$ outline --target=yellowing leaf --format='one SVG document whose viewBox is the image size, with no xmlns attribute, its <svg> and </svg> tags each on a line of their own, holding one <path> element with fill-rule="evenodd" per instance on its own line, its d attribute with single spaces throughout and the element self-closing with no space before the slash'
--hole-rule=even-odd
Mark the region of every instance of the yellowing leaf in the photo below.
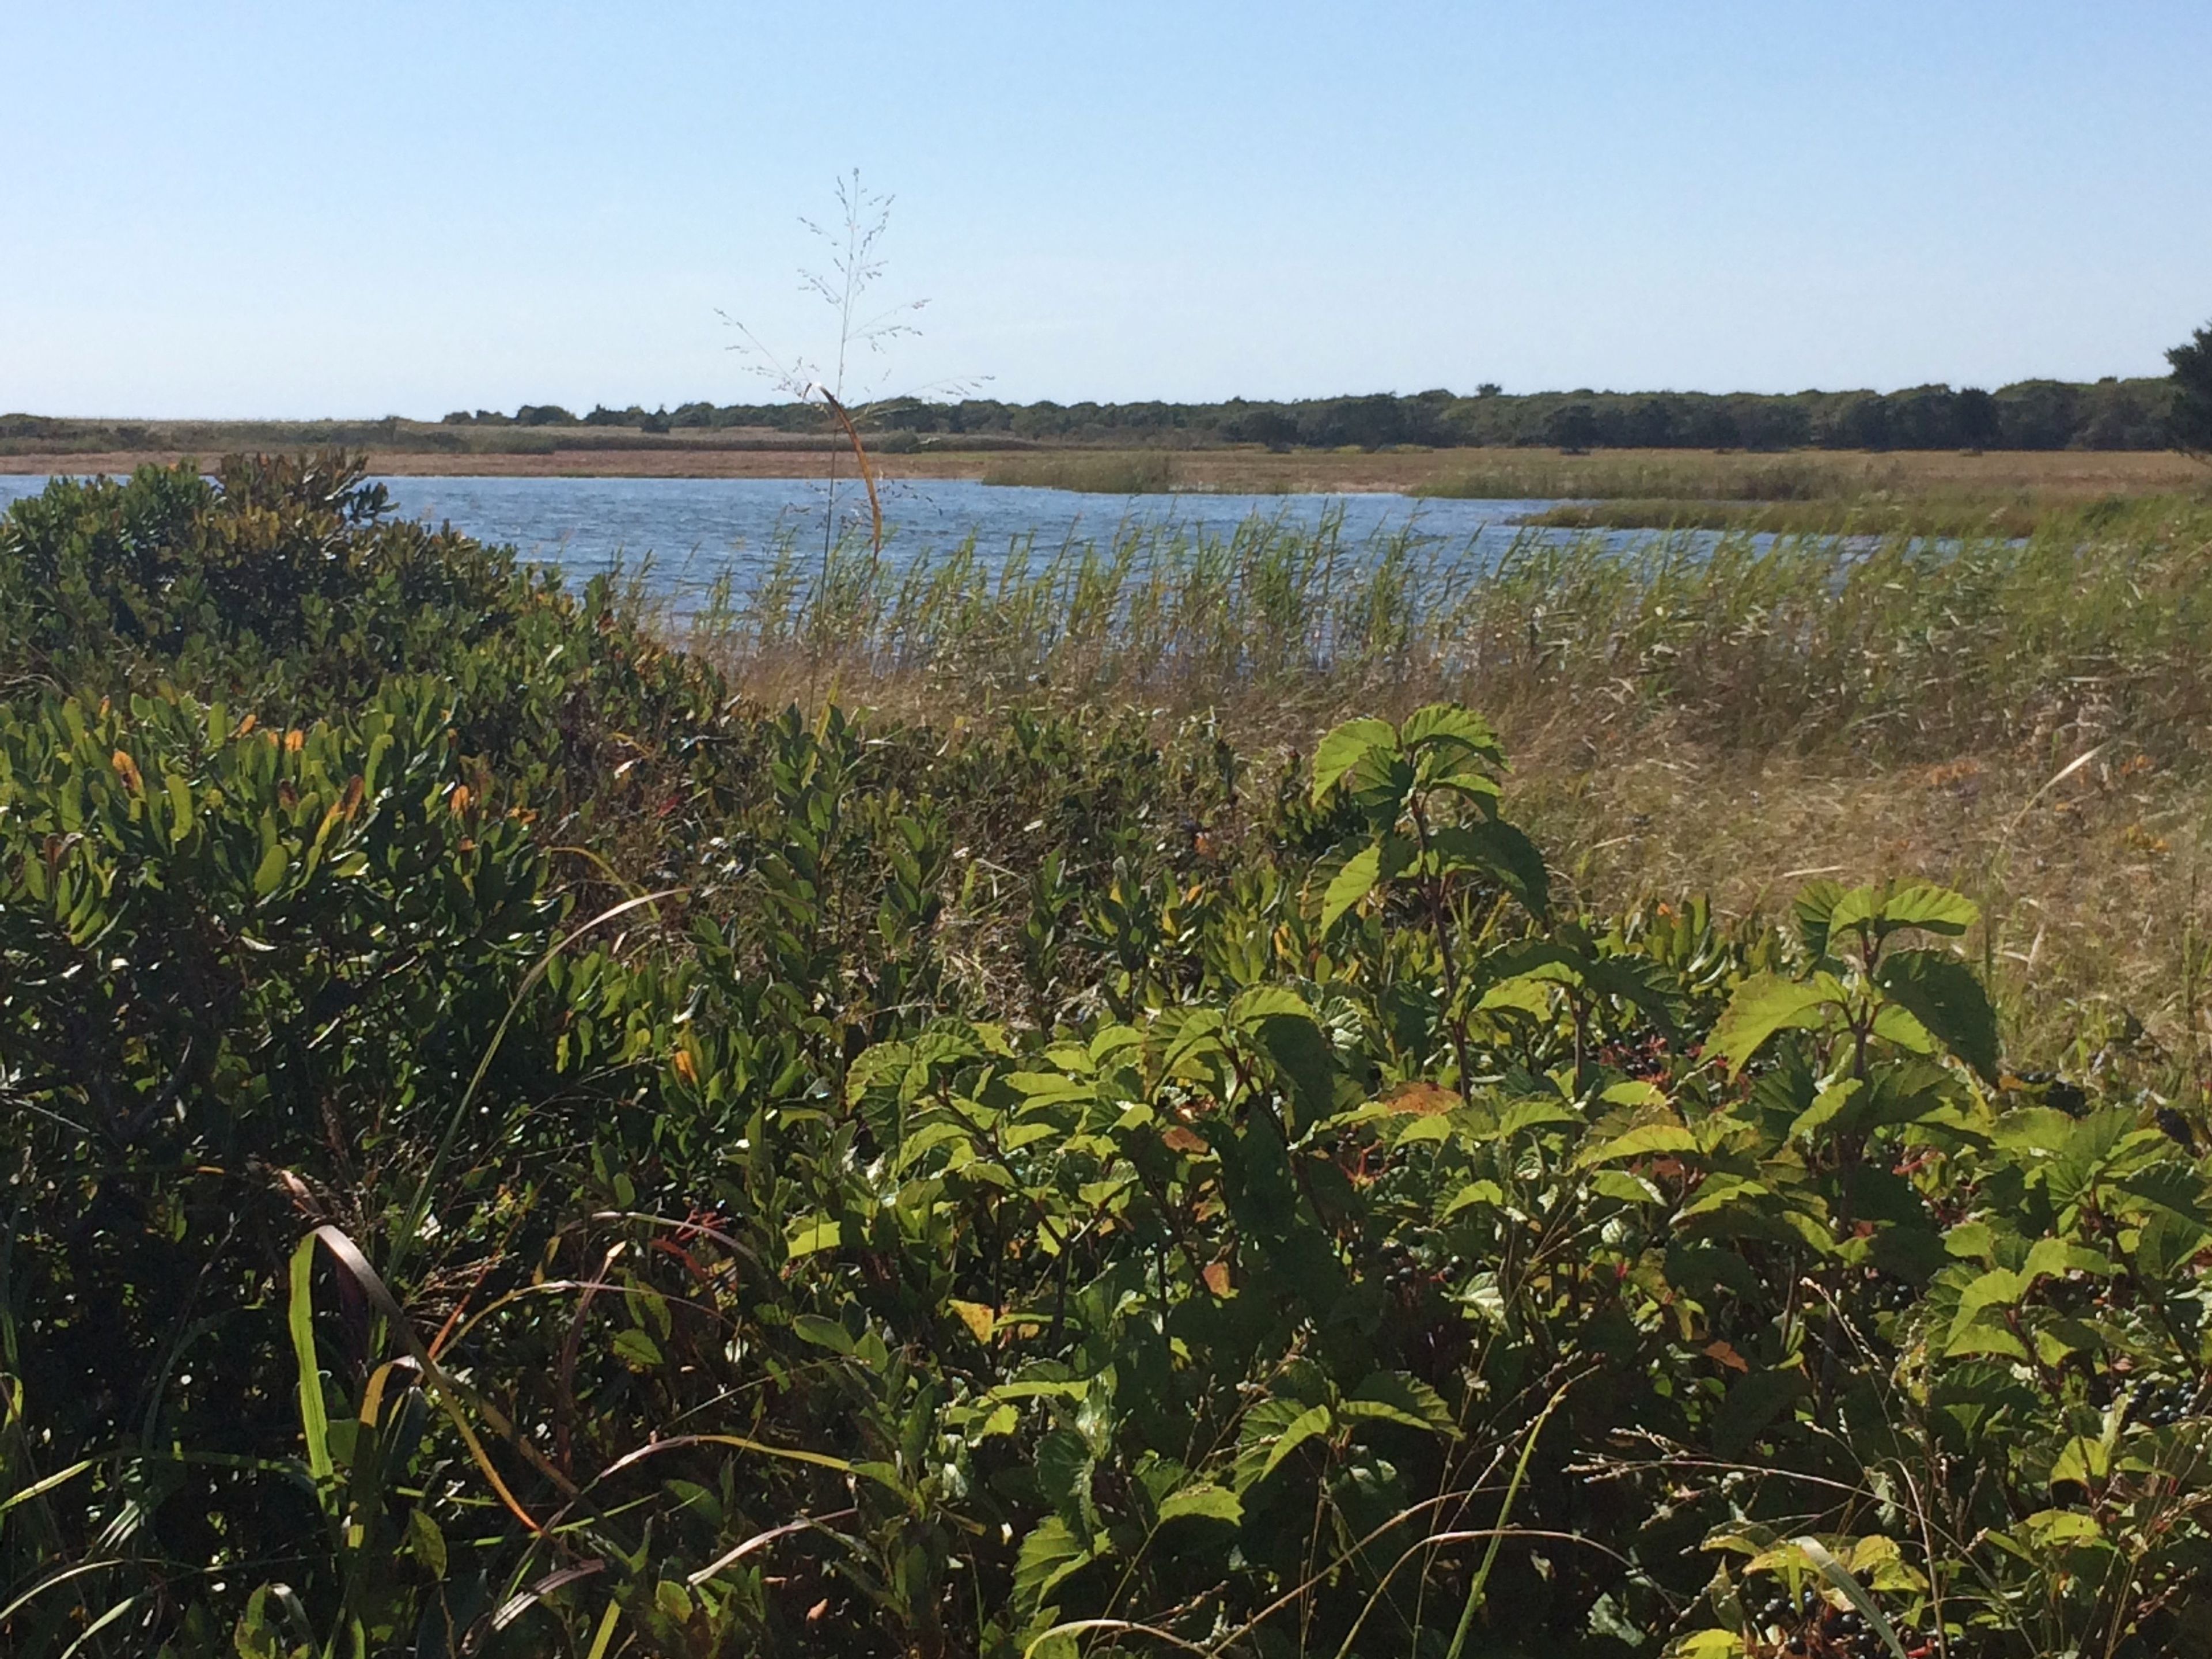
<svg viewBox="0 0 2212 1659">
<path fill-rule="evenodd" d="M 951 1310 L 970 1331 L 978 1342 L 988 1346 L 991 1342 L 996 1319 L 995 1310 L 988 1305 L 974 1302 L 954 1299 L 947 1303 Z"/>
</svg>

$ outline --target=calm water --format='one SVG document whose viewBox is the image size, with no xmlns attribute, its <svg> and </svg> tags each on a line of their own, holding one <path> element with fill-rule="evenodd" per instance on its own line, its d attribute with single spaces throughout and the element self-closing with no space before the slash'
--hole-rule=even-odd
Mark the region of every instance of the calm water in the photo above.
<svg viewBox="0 0 2212 1659">
<path fill-rule="evenodd" d="M 842 527 L 866 532 L 866 498 L 856 483 L 842 484 L 833 502 L 819 480 L 404 477 L 383 478 L 400 514 L 453 526 L 487 542 L 507 543 L 580 579 L 617 565 L 634 569 L 650 560 L 653 586 L 681 611 L 726 573 L 742 594 L 785 544 L 818 550 L 830 512 Z M 973 537 L 981 555 L 994 562 L 1026 544 L 1042 555 L 1070 542 L 1109 542 L 1125 529 L 1167 526 L 1190 533 L 1226 534 L 1254 515 L 1291 527 L 1310 527 L 1338 514 L 1346 544 L 1408 532 L 1444 553 L 1488 564 L 1524 534 L 1575 535 L 1522 531 L 1517 521 L 1547 501 L 1423 500 L 1390 494 L 1242 495 L 1194 494 L 1120 497 L 950 480 L 891 481 L 884 491 L 890 557 L 898 561 L 955 548 Z M 0 475 L 0 506 L 44 487 L 42 477 Z M 1647 532 L 1622 532 L 1624 545 Z"/>
</svg>

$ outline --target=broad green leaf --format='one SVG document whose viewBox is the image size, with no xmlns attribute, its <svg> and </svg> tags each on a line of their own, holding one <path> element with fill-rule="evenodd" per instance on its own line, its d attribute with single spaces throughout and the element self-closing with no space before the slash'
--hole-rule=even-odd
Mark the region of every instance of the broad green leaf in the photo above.
<svg viewBox="0 0 2212 1659">
<path fill-rule="evenodd" d="M 252 877 L 252 892 L 257 898 L 267 898 L 282 884 L 289 865 L 288 854 L 282 842 L 270 846 L 258 864 Z"/>
<path fill-rule="evenodd" d="M 2044 1547 L 2103 1543 L 2103 1534 L 2094 1517 L 2077 1510 L 2051 1509 L 2031 1514 L 2020 1525 L 2020 1530 Z"/>
<path fill-rule="evenodd" d="M 1966 963 L 1945 951 L 1912 950 L 1891 952 L 1879 963 L 1875 977 L 1885 996 L 1905 1008 L 1954 1054 L 1992 1085 L 1998 1080 L 1998 1030 L 1996 1014 L 1977 975 Z"/>
<path fill-rule="evenodd" d="M 1591 1177 L 1590 1189 L 1601 1196 L 1631 1205 L 1663 1202 L 1663 1195 L 1656 1185 L 1647 1177 L 1621 1170 L 1601 1170 Z"/>
<path fill-rule="evenodd" d="M 1929 884 L 1913 883 L 1893 889 L 1872 886 L 1853 888 L 1838 896 L 1827 917 L 1829 933 L 1863 928 L 1878 939 L 1907 927 L 1948 936 L 1961 935 L 1979 919 L 1978 907 L 1960 894 Z"/>
<path fill-rule="evenodd" d="M 1349 770 L 1372 750 L 1380 749 L 1395 753 L 1398 747 L 1397 731 L 1389 722 L 1371 717 L 1358 717 L 1337 726 L 1321 740 L 1315 756 L 1312 799 L 1318 804 Z"/>
<path fill-rule="evenodd" d="M 1481 716 L 1455 703 L 1434 703 L 1411 714 L 1396 731 L 1399 742 L 1408 750 L 1425 744 L 1461 748 L 1494 763 L 1503 763 L 1505 755 L 1492 729 Z"/>
<path fill-rule="evenodd" d="M 1810 1142 L 1815 1135 L 1846 1110 L 1866 1085 L 1859 1079 L 1845 1079 L 1820 1091 L 1810 1106 L 1798 1115 L 1790 1126 L 1790 1138 Z"/>
<path fill-rule="evenodd" d="M 1311 1006 L 1295 992 L 1282 987 L 1261 986 L 1243 993 L 1230 1005 L 1230 1023 L 1246 1031 L 1256 1032 L 1267 1019 L 1279 1015 L 1312 1020 Z"/>
<path fill-rule="evenodd" d="M 817 1215 L 800 1217 L 787 1229 L 786 1236 L 787 1255 L 793 1259 L 838 1247 L 842 1241 L 842 1228 L 839 1220 Z"/>
<path fill-rule="evenodd" d="M 1462 1186 L 1439 1212 L 1438 1220 L 1446 1220 L 1462 1209 L 1479 1205 L 1493 1206 L 1504 1204 L 1505 1195 L 1498 1182 L 1487 1178 Z"/>
<path fill-rule="evenodd" d="M 192 793 L 188 781 L 176 772 L 166 772 L 164 775 L 164 785 L 171 811 L 170 838 L 172 845 L 181 845 L 191 834 L 196 817 Z"/>
<path fill-rule="evenodd" d="M 1841 1004 L 1844 996 L 1839 981 L 1824 972 L 1808 981 L 1790 980 L 1771 974 L 1757 975 L 1740 984 L 1707 1042 L 1707 1050 L 1728 1060 L 1730 1077 L 1737 1075 L 1759 1048 L 1780 1030 L 1820 1024 L 1826 1010 Z"/>
<path fill-rule="evenodd" d="M 843 1354 L 851 1355 L 854 1350 L 854 1340 L 841 1323 L 821 1316 L 811 1314 L 801 1314 L 792 1320 L 793 1334 L 805 1342 Z"/>
<path fill-rule="evenodd" d="M 1548 913 L 1548 875 L 1541 853 L 1524 833 L 1512 825 L 1498 821 L 1479 820 L 1441 829 L 1431 834 L 1431 845 L 1443 871 L 1474 871 L 1490 875 L 1514 896 L 1530 914 L 1540 918 Z"/>
<path fill-rule="evenodd" d="M 1405 1372 L 1377 1371 L 1364 1380 L 1350 1397 L 1340 1402 L 1339 1412 L 1346 1417 L 1374 1416 L 1437 1432 L 1455 1436 L 1458 1431 L 1449 1406 L 1432 1386 Z"/>
<path fill-rule="evenodd" d="M 1575 1160 L 1577 1168 L 1623 1159 L 1670 1154 L 1696 1153 L 1699 1149 L 1695 1135 L 1687 1127 L 1674 1123 L 1653 1123 L 1635 1127 L 1619 1136 L 1586 1148 Z"/>
<path fill-rule="evenodd" d="M 649 1334 L 641 1329 L 632 1328 L 617 1332 L 611 1344 L 616 1355 L 634 1369 L 646 1370 L 656 1370 L 664 1364 L 664 1358 L 659 1347 Z"/>
<path fill-rule="evenodd" d="M 1256 1041 L 1288 1083 L 1302 1122 L 1313 1122 L 1328 1115 L 1334 1106 L 1334 1068 L 1332 1048 L 1318 1024 L 1309 1015 L 1280 1013 L 1266 1016 L 1257 1022 Z"/>
<path fill-rule="evenodd" d="M 1793 906 L 1801 939 L 1808 955 L 1817 962 L 1830 956 L 1831 917 L 1837 905 L 1844 896 L 1845 889 L 1831 879 L 1812 881 L 1800 890 Z"/>
<path fill-rule="evenodd" d="M 1037 1486 L 1052 1505 L 1074 1526 L 1087 1533 L 1095 1530 L 1095 1513 L 1092 1508 L 1091 1485 L 1095 1462 L 1091 1448 L 1080 1436 L 1069 1429 L 1055 1429 L 1045 1434 L 1036 1444 L 1033 1463 Z"/>
<path fill-rule="evenodd" d="M 443 1580 L 447 1569 L 448 1547 L 441 1531 L 426 1507 L 419 1505 L 410 1511 L 407 1527 L 407 1549 L 434 1580 Z"/>
<path fill-rule="evenodd" d="M 1025 1536 L 1018 1553 L 1012 1582 L 1014 1602 L 1025 1614 L 1036 1612 L 1055 1585 L 1096 1559 L 1096 1553 L 1079 1538 L 1062 1516 L 1056 1514 L 1047 1516 Z"/>
<path fill-rule="evenodd" d="M 1878 919 L 1886 928 L 1909 927 L 1948 936 L 1961 935 L 1980 920 L 1979 908 L 1971 900 L 1955 891 L 1929 884 L 1911 884 L 1895 890 L 1881 903 Z"/>
<path fill-rule="evenodd" d="M 1342 916 L 1371 892 L 1380 878 L 1382 848 L 1375 843 L 1354 854 L 1329 884 L 1323 898 L 1319 923 L 1324 934 L 1332 929 Z"/>
<path fill-rule="evenodd" d="M 2052 1484 L 2069 1481 L 2086 1486 L 2106 1479 L 2111 1472 L 2111 1448 L 2101 1440 L 2077 1436 L 2068 1441 L 2051 1467 L 2049 1479 Z"/>
<path fill-rule="evenodd" d="M 2115 1264 L 2100 1251 L 2060 1238 L 2039 1239 L 2029 1250 L 2021 1276 L 2031 1282 L 2046 1277 L 2059 1277 L 2075 1270 L 2100 1276 L 2110 1276 L 2118 1271 Z"/>
<path fill-rule="evenodd" d="M 1206 1482 L 1179 1489 L 1167 1497 L 1158 1506 L 1158 1523 L 1164 1526 L 1174 1520 L 1199 1519 L 1236 1526 L 1241 1524 L 1243 1513 L 1240 1499 L 1230 1490 Z"/>
<path fill-rule="evenodd" d="M 1291 1421 L 1275 1439 L 1257 1478 L 1263 1482 L 1294 1451 L 1308 1439 L 1328 1433 L 1334 1425 L 1334 1414 L 1327 1405 L 1317 1405 L 1306 1409 Z"/>
<path fill-rule="evenodd" d="M 1945 1249 L 1948 1255 L 1958 1258 L 1993 1262 L 1996 1246 L 1996 1235 L 1989 1224 L 1982 1221 L 1969 1221 L 1947 1230 L 1944 1237 Z"/>
</svg>

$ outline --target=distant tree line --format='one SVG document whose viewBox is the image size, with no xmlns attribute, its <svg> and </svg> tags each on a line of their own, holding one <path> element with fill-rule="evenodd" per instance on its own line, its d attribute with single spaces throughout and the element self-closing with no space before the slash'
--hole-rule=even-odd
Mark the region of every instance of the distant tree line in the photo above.
<svg viewBox="0 0 2212 1659">
<path fill-rule="evenodd" d="M 1081 443 L 1200 447 L 1249 442 L 1274 448 L 1524 447 L 1785 450 L 1809 447 L 1853 449 L 2150 450 L 2173 442 L 2177 388 L 2173 380 L 2107 378 L 2090 385 L 2038 379 L 1990 390 L 1932 385 L 1890 392 L 1810 391 L 1790 394 L 1565 392 L 1510 395 L 1487 385 L 1469 397 L 1439 389 L 1407 396 L 1382 393 L 1279 402 L 1013 404 L 981 398 L 940 403 L 907 398 L 874 406 L 868 417 L 874 430 L 948 437 L 982 435 Z M 449 423 L 642 427 L 647 430 L 747 428 L 812 433 L 822 426 L 821 410 L 808 404 L 719 404 L 697 401 L 670 410 L 596 408 L 580 417 L 557 405 L 524 405 L 511 416 L 486 410 L 447 416 Z"/>
</svg>

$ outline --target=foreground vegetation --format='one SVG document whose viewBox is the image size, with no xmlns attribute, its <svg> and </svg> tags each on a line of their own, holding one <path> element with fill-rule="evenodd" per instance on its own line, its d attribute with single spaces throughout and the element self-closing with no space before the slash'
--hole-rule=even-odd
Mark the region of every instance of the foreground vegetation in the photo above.
<svg viewBox="0 0 2212 1659">
<path fill-rule="evenodd" d="M 1887 777 L 1969 751 L 2043 776 L 2042 816 L 2095 778 L 2196 777 L 2211 679 L 2203 513 L 2171 502 L 1960 548 L 1667 544 L 1637 562 L 1534 543 L 1484 580 L 1409 538 L 1364 548 L 1254 525 L 1229 544 L 1133 538 L 1002 572 L 969 555 L 908 568 L 852 549 L 700 617 L 686 651 L 606 582 L 571 595 L 493 550 L 389 518 L 354 468 L 326 459 L 53 486 L 0 521 L 0 1086 L 10 1177 L 0 1279 L 0 1631 L 12 1653 L 320 1653 L 2128 1654 L 2209 1652 L 2205 1297 L 2212 1206 L 2189 1057 L 2087 1001 L 2023 1022 L 2016 917 L 1926 880 L 1801 881 L 1765 921 L 1682 896 L 1602 897 L 1590 860 L 1626 821 L 1545 857 L 1515 819 L 1575 820 L 1565 751 L 1595 780 L 1664 744 Z M 1519 786 L 1476 704 L 1547 763 Z"/>
</svg>

